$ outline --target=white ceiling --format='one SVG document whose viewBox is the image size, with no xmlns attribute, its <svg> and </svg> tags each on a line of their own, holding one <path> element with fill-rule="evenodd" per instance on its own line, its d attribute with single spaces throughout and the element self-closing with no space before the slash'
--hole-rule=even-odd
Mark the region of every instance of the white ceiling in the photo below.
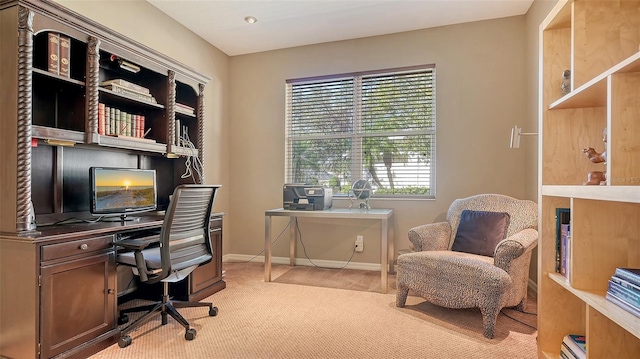
<svg viewBox="0 0 640 359">
<path fill-rule="evenodd" d="M 326 0 L 146 0 L 151 4 L 170 16 L 228 55 L 232 56 L 284 48 L 387 34 L 467 22 L 512 16 L 525 14 L 534 0 Z M 247 16 L 254 16 L 258 21 L 252 25 L 244 21 Z"/>
</svg>

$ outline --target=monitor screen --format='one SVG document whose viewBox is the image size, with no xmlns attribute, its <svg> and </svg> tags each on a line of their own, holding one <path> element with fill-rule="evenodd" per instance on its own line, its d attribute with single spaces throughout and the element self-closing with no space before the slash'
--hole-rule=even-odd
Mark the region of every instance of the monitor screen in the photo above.
<svg viewBox="0 0 640 359">
<path fill-rule="evenodd" d="M 111 168 L 91 167 L 90 172 L 91 204 L 91 213 L 99 215 L 124 215 L 132 213 L 156 210 L 157 205 L 156 170 L 148 170 L 125 168 Z"/>
</svg>

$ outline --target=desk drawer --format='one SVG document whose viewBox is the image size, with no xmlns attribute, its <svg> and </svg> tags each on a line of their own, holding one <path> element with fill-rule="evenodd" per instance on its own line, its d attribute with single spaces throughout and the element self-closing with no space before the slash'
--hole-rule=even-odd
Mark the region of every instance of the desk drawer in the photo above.
<svg viewBox="0 0 640 359">
<path fill-rule="evenodd" d="M 56 244 L 43 246 L 42 249 L 42 261 L 46 261 L 65 257 L 107 249 L 111 247 L 113 242 L 113 235 L 106 235 L 104 236 L 96 237 Z"/>
</svg>

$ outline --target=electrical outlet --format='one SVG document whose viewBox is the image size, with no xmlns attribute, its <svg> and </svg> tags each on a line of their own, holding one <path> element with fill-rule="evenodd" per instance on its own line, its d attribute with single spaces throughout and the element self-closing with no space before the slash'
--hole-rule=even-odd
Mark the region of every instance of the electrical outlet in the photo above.
<svg viewBox="0 0 640 359">
<path fill-rule="evenodd" d="M 358 252 L 363 252 L 363 237 L 362 235 L 358 235 L 355 242 L 355 251 Z"/>
</svg>

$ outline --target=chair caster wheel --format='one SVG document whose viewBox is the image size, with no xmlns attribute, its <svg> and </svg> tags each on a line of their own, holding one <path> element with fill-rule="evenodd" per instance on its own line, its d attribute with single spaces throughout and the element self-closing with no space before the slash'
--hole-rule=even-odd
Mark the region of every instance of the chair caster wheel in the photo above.
<svg viewBox="0 0 640 359">
<path fill-rule="evenodd" d="M 122 325 L 127 323 L 129 322 L 129 318 L 127 314 L 123 314 L 119 316 L 117 321 L 118 325 Z"/>
<path fill-rule="evenodd" d="M 126 335 L 119 338 L 118 344 L 120 348 L 124 348 L 128 346 L 132 343 L 132 338 L 128 335 Z"/>
<path fill-rule="evenodd" d="M 209 316 L 216 316 L 218 313 L 218 308 L 214 306 L 215 307 L 211 307 L 209 311 Z"/>
<path fill-rule="evenodd" d="M 185 339 L 190 341 L 191 340 L 195 339 L 196 335 L 196 330 L 192 328 L 191 329 L 187 329 L 185 335 Z"/>
</svg>

